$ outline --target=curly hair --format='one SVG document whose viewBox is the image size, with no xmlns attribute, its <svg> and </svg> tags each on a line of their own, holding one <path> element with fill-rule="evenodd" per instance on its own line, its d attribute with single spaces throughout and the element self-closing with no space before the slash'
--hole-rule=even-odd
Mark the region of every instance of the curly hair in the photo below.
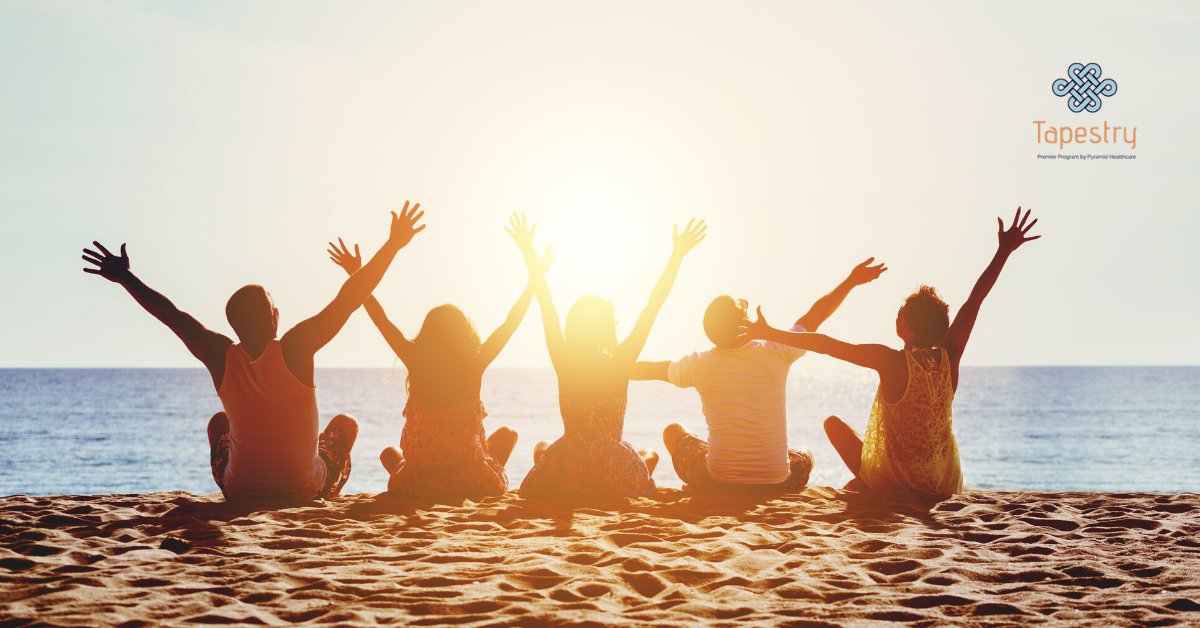
<svg viewBox="0 0 1200 628">
<path fill-rule="evenodd" d="M 918 290 L 906 298 L 900 314 L 909 329 L 915 333 L 913 344 L 921 348 L 927 349 L 931 348 L 944 338 L 949 326 L 949 307 L 931 286 L 921 285 Z"/>
</svg>

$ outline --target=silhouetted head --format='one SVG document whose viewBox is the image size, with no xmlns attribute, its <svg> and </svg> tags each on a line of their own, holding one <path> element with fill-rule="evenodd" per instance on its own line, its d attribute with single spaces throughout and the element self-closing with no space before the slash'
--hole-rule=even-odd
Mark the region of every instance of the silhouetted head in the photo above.
<svg viewBox="0 0 1200 628">
<path fill-rule="evenodd" d="M 949 326 L 948 305 L 942 300 L 933 287 L 922 285 L 919 289 L 908 297 L 898 313 L 896 323 L 897 333 L 906 344 L 925 349 L 931 348 L 944 338 Z"/>
<path fill-rule="evenodd" d="M 227 320 L 242 343 L 246 345 L 264 345 L 269 340 L 277 336 L 278 312 L 269 293 L 261 285 L 246 285 L 235 292 L 228 301 L 226 308 Z"/>
<path fill-rule="evenodd" d="M 564 339 L 568 348 L 580 354 L 598 353 L 612 355 L 618 344 L 616 330 L 615 311 L 611 302 L 593 295 L 585 295 L 577 300 L 568 311 L 564 331 Z"/>
<path fill-rule="evenodd" d="M 431 386 L 469 376 L 471 362 L 479 352 L 481 343 L 478 333 L 472 323 L 458 307 L 451 304 L 444 304 L 429 311 L 417 335 L 412 342 L 413 357 L 406 385 L 410 393 L 422 394 Z"/>
<path fill-rule="evenodd" d="M 728 295 L 721 295 L 713 300 L 705 311 L 703 322 L 704 331 L 709 339 L 717 348 L 732 349 L 747 344 L 737 340 L 739 326 L 744 321 L 749 321 L 748 314 L 748 303 L 744 300 L 736 300 Z"/>
</svg>

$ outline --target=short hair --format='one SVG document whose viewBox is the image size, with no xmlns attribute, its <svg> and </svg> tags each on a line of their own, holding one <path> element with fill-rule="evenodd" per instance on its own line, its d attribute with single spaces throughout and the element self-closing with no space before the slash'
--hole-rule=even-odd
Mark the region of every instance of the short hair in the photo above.
<svg viewBox="0 0 1200 628">
<path fill-rule="evenodd" d="M 235 292 L 227 302 L 226 310 L 227 320 L 240 340 L 244 341 L 262 335 L 271 333 L 274 304 L 270 295 L 262 285 L 246 285 Z"/>
<path fill-rule="evenodd" d="M 927 349 L 931 348 L 945 337 L 949 326 L 949 305 L 942 300 L 933 287 L 922 284 L 916 292 L 907 297 L 901 309 L 901 315 L 907 326 L 915 335 L 912 343 L 918 347 Z"/>
<path fill-rule="evenodd" d="M 746 314 L 746 310 L 740 306 L 739 302 L 728 295 L 722 295 L 717 297 L 710 303 L 705 312 L 703 322 L 704 332 L 709 339 L 717 348 L 731 349 L 737 347 L 738 327 Z"/>
</svg>

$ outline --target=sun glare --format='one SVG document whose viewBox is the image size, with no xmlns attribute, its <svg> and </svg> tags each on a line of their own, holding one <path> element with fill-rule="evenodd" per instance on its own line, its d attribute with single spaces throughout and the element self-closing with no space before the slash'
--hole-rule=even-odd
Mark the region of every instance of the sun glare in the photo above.
<svg viewBox="0 0 1200 628">
<path fill-rule="evenodd" d="M 662 250 L 657 257 L 664 257 L 671 243 L 665 232 L 658 238 L 651 237 L 657 226 L 647 219 L 649 212 L 628 189 L 624 189 L 620 181 L 608 180 L 601 175 L 587 174 L 565 180 L 553 191 L 545 204 L 544 217 L 539 219 L 538 242 L 553 244 L 555 249 L 555 266 L 551 279 L 552 285 L 565 296 L 572 300 L 584 294 L 594 294 L 609 299 L 615 298 L 617 292 L 643 273 L 653 256 L 653 245 L 656 241 Z"/>
<path fill-rule="evenodd" d="M 688 134 L 695 111 L 651 95 L 621 91 L 619 84 L 602 89 L 586 86 L 563 90 L 562 86 L 535 82 L 517 103 L 498 98 L 486 111 L 464 111 L 465 118 L 490 122 L 467 130 L 444 145 L 445 155 L 461 157 L 468 166 L 461 169 L 462 206 L 498 206 L 507 211 L 524 211 L 530 223 L 538 223 L 535 244 L 540 253 L 548 242 L 554 245 L 556 261 L 547 278 L 561 317 L 578 298 L 589 293 L 611 301 L 616 309 L 619 335 L 628 332 L 671 255 L 671 224 L 684 228 L 690 216 L 711 220 L 712 199 L 722 197 L 720 178 L 714 176 L 712 153 Z M 496 247 L 497 254 L 510 254 L 511 243 L 479 240 L 478 247 Z"/>
</svg>

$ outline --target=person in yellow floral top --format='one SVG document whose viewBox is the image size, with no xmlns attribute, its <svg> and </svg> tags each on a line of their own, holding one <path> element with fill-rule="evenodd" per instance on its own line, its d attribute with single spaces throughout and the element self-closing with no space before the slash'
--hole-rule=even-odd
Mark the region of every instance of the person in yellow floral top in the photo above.
<svg viewBox="0 0 1200 628">
<path fill-rule="evenodd" d="M 999 218 L 999 247 L 992 261 L 981 276 L 951 325 L 948 314 L 949 307 L 930 286 L 924 286 L 906 299 L 896 318 L 896 331 L 905 344 L 901 351 L 879 344 L 851 345 L 820 334 L 784 332 L 770 327 L 758 310 L 758 320 L 742 327 L 748 338 L 767 340 L 829 355 L 876 371 L 881 379 L 864 438 L 836 415 L 825 420 L 826 434 L 856 478 L 846 488 L 877 488 L 896 487 L 927 495 L 942 496 L 962 492 L 962 478 L 958 450 L 952 427 L 952 403 L 959 379 L 959 365 L 982 303 L 994 285 L 1009 255 L 1024 243 L 1041 237 L 1026 235 L 1038 220 L 1027 223 L 1030 211 L 1021 216 L 1019 207 L 1008 230 Z"/>
</svg>

